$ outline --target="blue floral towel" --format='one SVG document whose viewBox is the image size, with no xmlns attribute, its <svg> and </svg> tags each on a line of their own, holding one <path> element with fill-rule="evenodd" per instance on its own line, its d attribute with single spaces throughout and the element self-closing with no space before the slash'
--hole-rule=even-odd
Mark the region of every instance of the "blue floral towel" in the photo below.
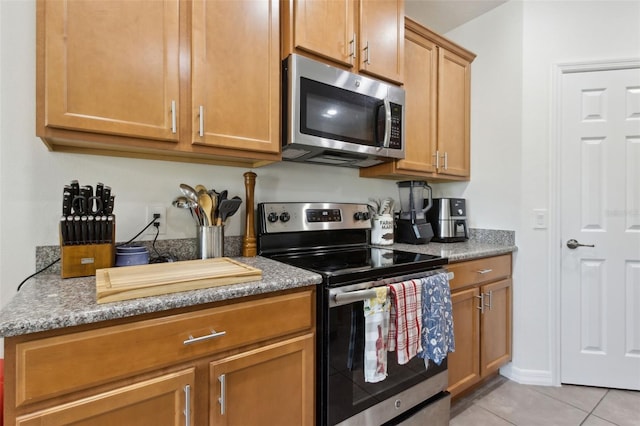
<svg viewBox="0 0 640 426">
<path fill-rule="evenodd" d="M 425 359 L 425 366 L 430 359 L 439 365 L 446 356 L 448 352 L 455 352 L 455 346 L 453 328 L 453 320 L 450 290 L 447 273 L 438 273 L 421 279 L 422 289 L 422 312 L 423 324 L 421 338 L 423 351 L 418 354 L 418 356 Z"/>
</svg>

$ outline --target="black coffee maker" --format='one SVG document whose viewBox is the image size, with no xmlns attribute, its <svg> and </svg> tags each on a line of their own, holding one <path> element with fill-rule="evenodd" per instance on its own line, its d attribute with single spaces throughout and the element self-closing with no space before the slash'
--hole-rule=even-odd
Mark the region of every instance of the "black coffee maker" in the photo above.
<svg viewBox="0 0 640 426">
<path fill-rule="evenodd" d="M 427 244 L 434 236 L 431 224 L 427 220 L 426 213 L 432 206 L 432 194 L 431 187 L 424 181 L 402 181 L 397 183 L 399 188 L 401 210 L 396 218 L 395 227 L 395 241 L 399 243 L 418 244 Z M 425 198 L 425 192 L 428 194 Z"/>
</svg>

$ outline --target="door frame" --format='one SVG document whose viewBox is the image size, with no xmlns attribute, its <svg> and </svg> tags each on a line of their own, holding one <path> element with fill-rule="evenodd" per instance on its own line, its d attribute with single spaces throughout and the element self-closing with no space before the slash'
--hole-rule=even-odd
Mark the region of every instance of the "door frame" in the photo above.
<svg viewBox="0 0 640 426">
<path fill-rule="evenodd" d="M 549 167 L 549 236 L 548 240 L 549 266 L 549 329 L 551 381 L 551 386 L 561 386 L 561 317 L 562 251 L 563 245 L 561 224 L 561 189 L 562 163 L 561 153 L 562 117 L 562 100 L 563 88 L 562 81 L 565 74 L 599 71 L 620 70 L 640 67 L 640 58 L 592 61 L 553 64 L 551 87 L 551 101 Z"/>
</svg>

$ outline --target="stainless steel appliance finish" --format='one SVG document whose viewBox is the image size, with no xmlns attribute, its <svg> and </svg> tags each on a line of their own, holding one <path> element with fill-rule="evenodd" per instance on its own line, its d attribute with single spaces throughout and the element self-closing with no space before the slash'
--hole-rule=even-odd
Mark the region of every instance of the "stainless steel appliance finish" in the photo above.
<svg viewBox="0 0 640 426">
<path fill-rule="evenodd" d="M 360 425 L 374 426 L 389 422 L 396 424 L 424 424 L 447 425 L 449 418 L 449 397 L 447 391 L 447 368 L 446 359 L 440 366 L 429 362 L 429 368 L 425 368 L 424 359 L 416 357 L 404 365 L 397 364 L 394 353 L 389 353 L 388 377 L 379 383 L 367 383 L 364 379 L 364 298 L 369 297 L 374 287 L 429 275 L 439 271 L 449 261 L 443 257 L 407 252 L 369 245 L 371 222 L 366 204 L 338 203 L 259 203 L 258 208 L 258 250 L 260 255 L 321 274 L 323 278 L 317 297 L 316 412 L 318 425 Z"/>
<path fill-rule="evenodd" d="M 283 61 L 283 91 L 282 132 L 283 160 L 349 167 L 366 167 L 405 157 L 404 139 L 404 89 L 376 80 L 348 72 L 298 55 L 293 54 Z"/>
<path fill-rule="evenodd" d="M 433 227 L 434 233 L 433 241 L 444 242 L 460 242 L 468 239 L 468 231 L 466 211 L 466 200 L 459 198 L 437 198 L 433 200 L 433 207 L 428 213 L 429 221 Z"/>
</svg>

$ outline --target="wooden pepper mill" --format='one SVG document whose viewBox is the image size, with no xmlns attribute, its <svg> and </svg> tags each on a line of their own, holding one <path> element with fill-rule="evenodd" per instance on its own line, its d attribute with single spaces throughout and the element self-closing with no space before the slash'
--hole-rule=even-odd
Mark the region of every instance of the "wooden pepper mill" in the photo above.
<svg viewBox="0 0 640 426">
<path fill-rule="evenodd" d="M 252 172 L 244 172 L 246 199 L 246 217 L 245 234 L 243 238 L 242 255 L 246 257 L 255 257 L 257 254 L 257 245 L 255 233 L 254 206 L 254 193 L 256 174 Z"/>
</svg>

